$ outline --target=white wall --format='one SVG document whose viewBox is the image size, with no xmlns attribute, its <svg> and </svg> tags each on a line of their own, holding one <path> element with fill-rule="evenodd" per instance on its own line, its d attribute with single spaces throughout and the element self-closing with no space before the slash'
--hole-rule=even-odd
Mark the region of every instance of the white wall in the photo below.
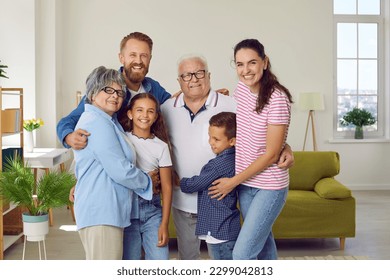
<svg viewBox="0 0 390 280">
<path fill-rule="evenodd" d="M 61 46 L 58 45 L 56 38 L 62 36 L 61 32 L 57 32 L 58 26 L 57 22 L 60 17 L 56 7 L 62 2 L 50 0 L 35 0 L 36 14 L 35 12 L 36 35 L 36 51 L 35 55 L 36 59 L 36 107 L 37 117 L 41 118 L 45 121 L 45 125 L 36 132 L 37 145 L 43 147 L 55 147 L 58 143 L 54 132 L 56 128 L 57 120 L 57 101 L 58 97 L 56 93 L 60 91 L 58 80 L 58 75 L 60 72 L 57 66 L 61 60 L 57 58 L 61 57 Z"/>
<path fill-rule="evenodd" d="M 34 5 L 34 1 L 14 0 L 0 0 L 0 56 L 1 64 L 5 64 L 9 67 L 6 70 L 9 79 L 0 78 L 0 86 L 10 88 L 24 88 L 24 114 L 25 118 L 30 118 L 35 117 L 35 31 L 34 16 L 35 10 Z M 19 136 L 3 138 L 3 145 L 11 145 L 17 140 Z M 11 100 L 9 100 L 13 103 L 7 104 L 7 107 L 20 106 Z"/>
<path fill-rule="evenodd" d="M 43 16 L 51 26 L 37 24 L 38 45 L 43 44 L 48 48 L 47 52 L 37 55 L 37 80 L 41 86 L 46 77 L 52 85 L 45 91 L 37 91 L 37 99 L 40 105 L 47 94 L 53 94 L 52 90 L 57 91 L 48 106 L 37 105 L 37 115 L 43 110 L 53 110 L 50 116 L 57 116 L 50 121 L 55 122 L 68 113 L 75 107 L 75 91 L 84 89 L 84 80 L 93 68 L 100 65 L 115 68 L 119 68 L 118 53 L 120 40 L 132 31 L 140 31 L 150 35 L 154 42 L 153 57 L 149 75 L 158 80 L 169 92 L 176 92 L 178 88 L 176 68 L 176 61 L 181 55 L 191 52 L 199 52 L 205 55 L 208 60 L 214 89 L 224 87 L 233 90 L 237 80 L 233 69 L 230 65 L 234 45 L 242 39 L 250 37 L 259 39 L 264 45 L 271 60 L 273 69 L 283 84 L 290 89 L 296 102 L 300 92 L 316 91 L 324 94 L 326 110 L 316 113 L 317 121 L 317 142 L 320 150 L 335 150 L 341 154 L 341 174 L 336 178 L 352 188 L 390 189 L 390 173 L 384 168 L 390 164 L 390 143 L 363 143 L 329 144 L 328 139 L 332 137 L 333 67 L 332 0 L 197 0 L 169 0 L 165 1 L 153 0 L 53 0 L 36 0 L 37 4 L 35 15 Z M 294 150 L 301 150 L 305 131 L 307 112 L 300 112 L 294 103 L 292 121 L 288 141 Z M 52 144 L 55 139 L 55 126 L 51 124 L 41 134 L 40 145 Z M 9 45 L 5 56 L 0 51 L 0 58 L 5 61 L 17 56 Z M 19 27 L 20 36 L 31 35 L 35 30 L 25 30 Z M 9 4 L 22 1 L 0 0 Z M 9 36 L 16 31 L 2 30 Z M 47 71 L 45 63 L 49 63 L 51 76 Z M 11 17 L 9 21 L 19 24 Z M 29 61 L 34 61 L 34 57 L 29 57 Z M 31 12 L 23 12 L 29 16 Z M 48 62 L 42 62 L 49 58 Z"/>
</svg>

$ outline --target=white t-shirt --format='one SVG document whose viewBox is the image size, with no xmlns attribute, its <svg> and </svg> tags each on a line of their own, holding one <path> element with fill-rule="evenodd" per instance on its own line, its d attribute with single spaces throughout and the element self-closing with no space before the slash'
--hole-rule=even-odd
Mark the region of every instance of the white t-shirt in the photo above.
<svg viewBox="0 0 390 280">
<path fill-rule="evenodd" d="M 130 132 L 126 132 L 127 135 L 131 142 L 134 146 L 137 156 L 136 157 L 137 161 L 136 163 L 137 167 L 147 173 L 158 168 L 163 167 L 168 167 L 172 166 L 172 160 L 171 162 L 170 152 L 167 144 L 157 137 L 150 138 L 146 139 L 139 137 Z"/>
<path fill-rule="evenodd" d="M 130 100 L 136 95 L 140 93 L 146 93 L 146 92 L 142 84 L 141 84 L 139 89 L 137 90 L 139 91 L 135 91 L 130 89 L 129 90 L 131 94 L 131 98 L 128 100 Z"/>
</svg>

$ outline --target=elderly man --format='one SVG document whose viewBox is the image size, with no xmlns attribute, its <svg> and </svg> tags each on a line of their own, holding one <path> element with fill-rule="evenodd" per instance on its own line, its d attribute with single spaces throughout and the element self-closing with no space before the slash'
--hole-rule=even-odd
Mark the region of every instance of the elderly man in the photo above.
<svg viewBox="0 0 390 280">
<path fill-rule="evenodd" d="M 210 74 L 206 60 L 202 57 L 193 55 L 180 58 L 178 65 L 178 81 L 180 85 L 182 93 L 176 97 L 166 101 L 161 108 L 166 121 L 173 150 L 173 164 L 179 178 L 186 177 L 191 177 L 199 174 L 202 167 L 211 159 L 215 157 L 208 144 L 208 126 L 209 120 L 213 115 L 225 111 L 235 112 L 236 108 L 236 104 L 233 98 L 218 93 L 212 90 L 210 84 Z M 195 230 L 197 219 L 197 193 L 190 194 L 181 192 L 180 187 L 175 187 L 173 192 L 172 209 L 172 213 L 177 235 L 179 258 L 185 260 L 200 259 L 200 241 L 195 234 Z M 293 156 L 290 148 L 281 155 L 280 161 L 284 167 L 289 167 L 293 162 Z"/>
</svg>

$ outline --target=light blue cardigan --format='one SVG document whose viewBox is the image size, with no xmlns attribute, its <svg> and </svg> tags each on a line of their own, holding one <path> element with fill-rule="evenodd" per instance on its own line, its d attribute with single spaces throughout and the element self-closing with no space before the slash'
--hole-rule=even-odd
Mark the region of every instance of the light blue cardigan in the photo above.
<svg viewBox="0 0 390 280">
<path fill-rule="evenodd" d="M 89 104 L 85 104 L 85 111 L 81 116 L 75 129 L 81 128 L 91 133 L 89 137 L 87 147 L 81 150 L 74 150 L 76 165 L 75 172 L 77 179 L 77 183 L 75 191 L 75 211 L 77 226 L 78 230 L 86 227 L 100 225 L 109 225 L 123 228 L 130 225 L 130 216 L 133 191 L 142 197 L 148 200 L 152 199 L 152 182 L 150 176 L 134 166 L 136 155 L 124 138 L 125 136 L 115 114 L 113 118 L 97 107 Z"/>
</svg>

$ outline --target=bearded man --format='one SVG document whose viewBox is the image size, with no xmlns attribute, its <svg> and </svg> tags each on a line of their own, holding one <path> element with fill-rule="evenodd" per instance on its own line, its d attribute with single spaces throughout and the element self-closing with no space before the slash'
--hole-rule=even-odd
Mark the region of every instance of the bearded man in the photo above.
<svg viewBox="0 0 390 280">
<path fill-rule="evenodd" d="M 127 106 L 133 96 L 139 93 L 148 92 L 154 95 L 161 105 L 172 96 L 156 81 L 151 78 L 146 76 L 148 72 L 152 54 L 153 40 L 148 36 L 140 32 L 133 32 L 123 38 L 120 44 L 120 53 L 118 54 L 120 62 L 123 65 L 120 69 L 127 87 L 126 97 L 118 114 Z M 81 115 L 84 111 L 85 95 L 76 109 L 75 109 L 67 116 L 61 119 L 57 125 L 57 135 L 62 144 L 67 148 L 82 149 L 87 145 L 87 138 L 90 134 L 86 131 L 78 128 L 75 132 L 74 129 Z"/>
</svg>

